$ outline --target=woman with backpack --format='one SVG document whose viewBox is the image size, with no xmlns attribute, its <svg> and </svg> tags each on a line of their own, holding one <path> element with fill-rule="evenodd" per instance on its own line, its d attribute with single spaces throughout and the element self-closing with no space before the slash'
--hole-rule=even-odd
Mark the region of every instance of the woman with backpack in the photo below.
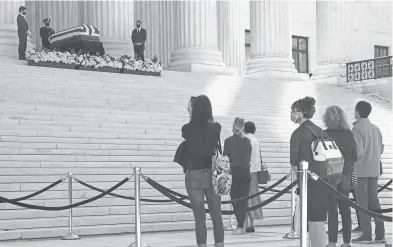
<svg viewBox="0 0 393 247">
<path fill-rule="evenodd" d="M 308 162 L 310 171 L 319 175 L 318 168 L 314 163 L 313 154 L 311 148 L 312 143 L 318 138 L 314 133 L 322 134 L 323 132 L 321 128 L 316 125 L 310 120 L 313 116 L 315 112 L 315 99 L 311 97 L 305 97 L 294 102 L 291 107 L 291 121 L 300 126 L 292 133 L 290 141 L 290 161 L 292 168 L 296 173 L 299 168 L 300 162 L 304 161 Z M 311 243 L 311 247 L 322 247 L 326 246 L 326 232 L 324 223 L 326 220 L 327 212 L 326 199 L 327 191 L 322 184 L 310 178 L 308 180 L 307 208 L 309 235 Z"/>
<path fill-rule="evenodd" d="M 344 165 L 341 177 L 329 179 L 328 183 L 344 195 L 349 198 L 351 186 L 351 172 L 354 168 L 354 164 L 357 160 L 357 149 L 354 137 L 347 122 L 346 116 L 343 110 L 337 106 L 329 106 L 326 110 L 323 116 L 323 122 L 327 128 L 325 131 L 328 135 L 335 143 L 339 148 L 344 159 Z M 337 205 L 342 218 L 343 232 L 343 243 L 342 247 L 349 247 L 351 240 L 351 228 L 352 224 L 351 219 L 351 213 L 349 204 L 343 200 L 340 200 L 332 194 L 328 192 L 327 196 L 328 216 L 328 234 L 329 242 L 328 247 L 335 247 L 337 242 L 338 228 L 338 216 Z"/>
<path fill-rule="evenodd" d="M 244 119 L 240 118 L 236 118 L 233 125 L 233 135 L 225 140 L 224 145 L 224 150 L 223 155 L 228 156 L 232 173 L 232 183 L 230 195 L 232 200 L 243 198 L 249 195 L 250 184 L 251 180 L 250 169 L 250 161 L 252 148 L 250 140 L 245 135 L 243 130 L 245 123 Z M 248 200 L 242 200 L 233 202 L 233 207 L 237 221 L 237 229 L 234 230 L 233 234 L 238 235 L 247 233 L 246 232 L 244 227 L 247 211 Z"/>
</svg>

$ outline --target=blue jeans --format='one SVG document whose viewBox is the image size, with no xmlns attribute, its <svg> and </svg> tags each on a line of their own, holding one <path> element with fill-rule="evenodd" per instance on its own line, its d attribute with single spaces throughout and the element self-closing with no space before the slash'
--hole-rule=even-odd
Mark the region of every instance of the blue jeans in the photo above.
<svg viewBox="0 0 393 247">
<path fill-rule="evenodd" d="M 350 243 L 351 237 L 351 230 L 352 224 L 351 217 L 351 213 L 349 204 L 343 200 L 339 199 L 331 193 L 327 193 L 328 215 L 328 237 L 330 243 L 337 243 L 338 227 L 338 216 L 337 205 L 342 218 L 343 232 L 343 237 L 344 243 Z M 335 188 L 344 195 L 349 198 L 350 191 L 351 185 L 351 177 L 350 173 L 343 172 L 343 175 L 328 180 L 329 184 Z"/>
<path fill-rule="evenodd" d="M 224 242 L 224 229 L 221 211 L 221 196 L 215 194 L 213 190 L 212 179 L 212 170 L 208 169 L 201 169 L 197 170 L 187 170 L 185 177 L 185 183 L 188 195 L 190 199 L 195 220 L 195 232 L 198 245 L 206 244 L 207 240 L 206 215 L 204 201 L 206 196 L 211 218 L 213 225 L 214 239 L 216 244 L 220 244 Z"/>
</svg>

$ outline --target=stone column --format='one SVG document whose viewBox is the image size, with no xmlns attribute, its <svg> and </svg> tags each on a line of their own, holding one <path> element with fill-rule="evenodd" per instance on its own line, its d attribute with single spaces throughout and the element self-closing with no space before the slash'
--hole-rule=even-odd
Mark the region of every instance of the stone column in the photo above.
<svg viewBox="0 0 393 247">
<path fill-rule="evenodd" d="M 10 0 L 0 1 L 0 57 L 18 58 L 18 47 L 19 41 L 17 31 L 17 16 L 19 12 L 19 6 L 26 6 L 26 1 Z M 30 49 L 34 47 L 30 37 L 28 37 L 27 49 Z M 31 32 L 32 30 L 29 22 L 29 28 Z M 28 16 L 33 14 L 28 12 Z"/>
<path fill-rule="evenodd" d="M 174 19 L 175 25 L 175 49 L 171 56 L 171 61 L 168 69 L 179 71 L 223 74 L 234 73 L 228 71 L 224 64 L 222 54 L 218 48 L 217 4 L 215 0 L 192 0 L 188 1 L 178 1 L 174 2 L 175 8 L 175 15 Z"/>
<path fill-rule="evenodd" d="M 318 64 L 314 76 L 315 78 L 322 77 L 337 77 L 339 82 L 343 79 L 340 75 L 345 75 L 345 68 L 341 68 L 350 60 L 351 21 L 350 3 L 345 1 L 331 0 L 326 1 L 317 1 L 317 14 L 316 12 L 317 20 L 317 58 Z"/>
<path fill-rule="evenodd" d="M 104 45 L 106 53 L 116 56 L 120 56 L 125 54 L 129 55 L 133 55 L 133 47 L 131 39 L 132 31 L 134 27 L 134 2 L 130 0 L 128 1 L 107 0 L 105 1 L 81 1 L 81 5 L 82 19 L 84 24 L 92 25 L 100 30 L 100 38 Z"/>
<path fill-rule="evenodd" d="M 219 49 L 223 55 L 224 62 L 227 67 L 236 67 L 240 75 L 244 73 L 245 69 L 245 26 L 243 2 L 238 0 L 233 0 L 229 1 L 218 1 L 218 15 Z"/>
<path fill-rule="evenodd" d="M 32 38 L 34 43 L 37 47 L 42 46 L 42 42 L 39 34 L 39 30 L 43 25 L 43 19 L 47 18 L 51 18 L 51 26 L 56 32 L 60 31 L 77 26 L 81 24 L 80 11 L 80 1 L 74 0 L 65 0 L 61 1 L 53 0 L 46 1 L 28 1 L 27 6 L 30 12 L 35 14 L 29 14 L 29 25 L 31 22 L 32 32 Z"/>
<path fill-rule="evenodd" d="M 291 24 L 290 15 L 288 7 L 288 2 L 275 0 L 264 0 L 262 1 L 250 0 L 251 34 L 251 56 L 246 65 L 246 76 L 253 77 L 258 77 L 277 78 L 293 80 L 303 80 L 303 76 L 299 76 L 295 68 L 292 57 L 292 53 L 290 49 L 291 35 Z"/>
</svg>

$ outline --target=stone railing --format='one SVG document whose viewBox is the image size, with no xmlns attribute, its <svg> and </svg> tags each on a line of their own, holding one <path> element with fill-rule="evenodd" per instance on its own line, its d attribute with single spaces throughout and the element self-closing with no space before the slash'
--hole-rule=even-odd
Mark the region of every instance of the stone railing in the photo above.
<svg viewBox="0 0 393 247">
<path fill-rule="evenodd" d="M 346 74 L 347 82 L 352 82 L 368 80 L 382 78 L 392 77 L 392 56 L 382 57 L 373 59 L 351 62 L 346 64 Z"/>
</svg>

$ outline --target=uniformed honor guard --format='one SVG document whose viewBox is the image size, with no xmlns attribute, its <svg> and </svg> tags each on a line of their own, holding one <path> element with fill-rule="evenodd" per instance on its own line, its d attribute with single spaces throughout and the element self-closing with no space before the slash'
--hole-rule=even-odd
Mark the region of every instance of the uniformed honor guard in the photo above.
<svg viewBox="0 0 393 247">
<path fill-rule="evenodd" d="M 43 20 L 44 26 L 40 28 L 40 34 L 42 41 L 42 47 L 47 48 L 45 49 L 50 49 L 50 44 L 49 37 L 54 34 L 55 34 L 55 30 L 50 27 L 50 21 L 52 21 L 48 18 L 46 18 Z"/>
</svg>

